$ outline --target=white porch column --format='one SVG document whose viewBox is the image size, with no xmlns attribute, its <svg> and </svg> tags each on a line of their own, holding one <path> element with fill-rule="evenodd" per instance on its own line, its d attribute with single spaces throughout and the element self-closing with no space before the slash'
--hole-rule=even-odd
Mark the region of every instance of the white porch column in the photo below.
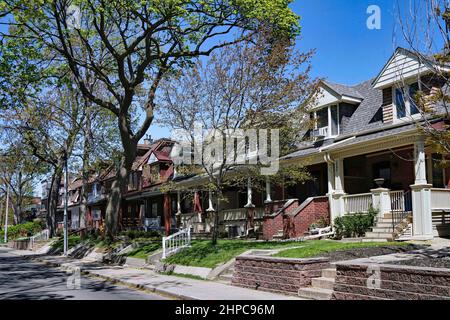
<svg viewBox="0 0 450 320">
<path fill-rule="evenodd" d="M 246 203 L 245 208 L 251 208 L 255 207 L 253 203 L 252 202 L 252 189 L 251 178 L 248 178 L 247 183 L 247 205 Z"/>
<path fill-rule="evenodd" d="M 177 192 L 177 211 L 176 215 L 181 215 L 181 193 L 179 189 Z"/>
<path fill-rule="evenodd" d="M 419 138 L 414 147 L 414 154 L 415 184 L 411 185 L 412 195 L 413 223 L 413 238 L 419 240 L 428 240 L 433 238 L 431 203 L 431 185 L 427 183 L 426 174 L 425 147 L 424 138 Z"/>
<path fill-rule="evenodd" d="M 213 206 L 212 199 L 212 194 L 211 190 L 209 190 L 208 199 L 209 206 L 207 210 L 205 211 L 208 212 L 215 212 L 215 210 Z"/>
<path fill-rule="evenodd" d="M 266 198 L 265 203 L 268 204 L 266 203 L 270 203 L 272 202 L 271 195 L 271 184 L 268 178 L 266 178 Z"/>
<path fill-rule="evenodd" d="M 381 188 L 372 189 L 370 190 L 372 194 L 372 200 L 373 208 L 378 210 L 379 211 L 378 216 L 379 218 L 383 218 L 384 214 L 392 212 L 391 211 L 391 202 L 390 198 L 389 189 L 380 187 Z"/>
<path fill-rule="evenodd" d="M 336 159 L 334 165 L 334 175 L 335 181 L 334 185 L 335 189 L 332 196 L 333 210 L 332 209 L 333 215 L 333 219 L 339 216 L 343 216 L 345 213 L 345 207 L 344 198 L 345 194 L 344 187 L 344 159 Z"/>
</svg>

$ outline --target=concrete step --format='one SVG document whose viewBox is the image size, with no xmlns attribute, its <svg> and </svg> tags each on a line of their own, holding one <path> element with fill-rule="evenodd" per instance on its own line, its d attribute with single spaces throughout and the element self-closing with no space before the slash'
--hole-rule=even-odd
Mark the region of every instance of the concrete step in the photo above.
<svg viewBox="0 0 450 320">
<path fill-rule="evenodd" d="M 377 233 L 392 233 L 392 226 L 391 228 L 387 227 L 379 227 L 378 225 L 372 228 L 372 232 Z"/>
<path fill-rule="evenodd" d="M 219 280 L 223 282 L 226 282 L 231 283 L 233 276 L 232 274 L 223 274 L 219 276 Z"/>
<path fill-rule="evenodd" d="M 386 242 L 391 241 L 387 239 L 373 238 L 364 238 L 363 237 L 362 242 Z"/>
<path fill-rule="evenodd" d="M 387 239 L 392 239 L 393 237 L 392 232 L 367 232 L 366 234 L 366 238 L 370 238 Z"/>
<path fill-rule="evenodd" d="M 313 278 L 312 281 L 312 287 L 315 288 L 326 289 L 333 290 L 334 285 L 335 281 L 333 278 L 327 278 L 321 277 L 319 278 Z"/>
<path fill-rule="evenodd" d="M 334 268 L 326 268 L 328 269 L 323 269 L 322 272 L 322 277 L 324 278 L 328 278 L 335 279 L 336 275 L 336 269 Z"/>
<path fill-rule="evenodd" d="M 298 296 L 304 298 L 316 300 L 330 300 L 332 296 L 333 291 L 328 289 L 326 289 L 307 287 L 309 288 L 300 288 L 298 292 Z"/>
</svg>

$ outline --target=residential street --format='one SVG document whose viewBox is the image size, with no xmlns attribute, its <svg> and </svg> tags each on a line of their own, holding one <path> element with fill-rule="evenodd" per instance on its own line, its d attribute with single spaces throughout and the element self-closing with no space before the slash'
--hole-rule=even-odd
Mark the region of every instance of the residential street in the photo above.
<svg viewBox="0 0 450 320">
<path fill-rule="evenodd" d="M 7 299 L 48 299 L 71 300 L 162 300 L 167 298 L 157 295 L 130 289 L 126 287 L 118 285 L 114 285 L 105 281 L 92 278 L 82 275 L 81 278 L 81 289 L 77 290 L 68 289 L 67 284 L 68 274 L 55 268 L 50 267 L 42 263 L 33 262 L 25 257 L 18 256 L 10 253 L 9 249 L 0 247 L 0 300 Z"/>
</svg>

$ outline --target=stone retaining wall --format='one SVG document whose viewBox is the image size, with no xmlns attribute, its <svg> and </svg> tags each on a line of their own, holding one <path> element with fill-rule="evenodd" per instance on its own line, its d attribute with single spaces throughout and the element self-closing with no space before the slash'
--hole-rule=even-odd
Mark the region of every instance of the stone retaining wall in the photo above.
<svg viewBox="0 0 450 320">
<path fill-rule="evenodd" d="M 450 269 L 431 268 L 382 264 L 375 264 L 347 262 L 348 263 L 337 264 L 337 274 L 334 288 L 333 299 L 338 300 L 384 300 L 388 299 L 399 300 L 450 300 Z"/>
<path fill-rule="evenodd" d="M 24 239 L 20 240 L 13 240 L 9 242 L 8 243 L 8 247 L 12 248 L 16 250 L 32 250 L 31 241 L 30 239 Z"/>
<path fill-rule="evenodd" d="M 297 295 L 299 288 L 311 286 L 311 278 L 321 277 L 321 270 L 329 267 L 329 260 L 325 258 L 301 259 L 296 259 L 247 255 L 237 256 L 232 280 L 232 284 L 236 286 L 291 295 Z"/>
</svg>

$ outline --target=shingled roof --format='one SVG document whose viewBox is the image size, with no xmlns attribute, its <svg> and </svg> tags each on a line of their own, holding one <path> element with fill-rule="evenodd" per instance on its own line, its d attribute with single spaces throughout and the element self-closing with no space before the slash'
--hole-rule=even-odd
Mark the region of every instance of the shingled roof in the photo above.
<svg viewBox="0 0 450 320">
<path fill-rule="evenodd" d="M 357 86 L 349 86 L 341 84 L 339 84 L 327 81 L 322 81 L 323 83 L 324 84 L 338 94 L 342 96 L 347 96 L 360 99 L 363 99 L 364 97 L 358 90 Z"/>
</svg>

